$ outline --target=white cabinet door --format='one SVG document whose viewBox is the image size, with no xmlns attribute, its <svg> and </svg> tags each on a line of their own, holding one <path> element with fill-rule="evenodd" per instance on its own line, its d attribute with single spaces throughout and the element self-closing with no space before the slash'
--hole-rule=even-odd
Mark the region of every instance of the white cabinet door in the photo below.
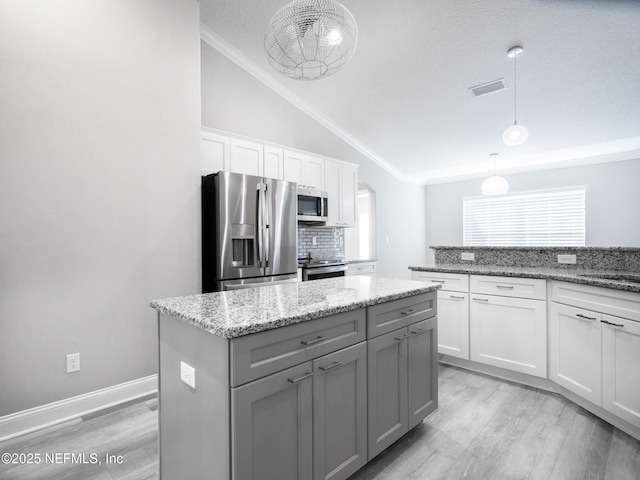
<svg viewBox="0 0 640 480">
<path fill-rule="evenodd" d="M 604 314 L 602 319 L 603 399 L 603 407 L 607 410 L 635 426 L 640 428 L 640 323 L 630 320 Z"/>
<path fill-rule="evenodd" d="M 284 153 L 282 149 L 265 145 L 264 150 L 264 176 L 268 178 L 280 179 L 284 179 Z"/>
<path fill-rule="evenodd" d="M 327 160 L 324 162 L 325 182 L 325 189 L 328 195 L 328 217 L 327 226 L 346 227 L 352 227 L 357 225 L 357 168 L 351 165 Z"/>
<path fill-rule="evenodd" d="M 232 138 L 230 142 L 230 171 L 235 173 L 259 176 L 263 176 L 263 154 L 264 148 L 262 144 Z"/>
<path fill-rule="evenodd" d="M 357 225 L 357 193 L 358 189 L 357 174 L 357 167 L 343 163 L 342 168 L 342 188 L 341 192 L 342 206 L 342 218 L 343 226 L 348 227 L 353 227 Z"/>
<path fill-rule="evenodd" d="M 325 168 L 323 159 L 315 157 L 309 155 L 305 155 L 304 160 L 304 180 L 306 186 L 319 189 L 323 191 L 325 190 L 325 185 L 324 172 Z"/>
<path fill-rule="evenodd" d="M 469 294 L 465 293 L 439 290 L 437 294 L 438 298 L 438 353 L 469 360 Z"/>
<path fill-rule="evenodd" d="M 327 161 L 325 163 L 325 187 L 328 197 L 328 215 L 327 226 L 342 226 L 342 206 L 343 202 L 342 197 L 342 166 L 339 162 Z"/>
<path fill-rule="evenodd" d="M 202 174 L 205 175 L 229 169 L 230 149 L 230 140 L 228 137 L 204 131 L 201 134 L 200 150 L 201 156 L 201 164 Z"/>
<path fill-rule="evenodd" d="M 597 405 L 602 407 L 602 395 L 601 329 L 601 314 L 575 307 L 552 302 L 550 308 L 549 331 L 549 374 L 551 380 Z"/>
<path fill-rule="evenodd" d="M 305 185 L 304 178 L 304 166 L 305 162 L 303 153 L 285 150 L 283 163 L 284 171 L 284 180 L 294 182 L 300 185 Z"/>
<path fill-rule="evenodd" d="M 475 294 L 471 292 L 470 309 L 470 359 L 479 362 L 547 379 L 547 350 L 546 301 Z"/>
</svg>

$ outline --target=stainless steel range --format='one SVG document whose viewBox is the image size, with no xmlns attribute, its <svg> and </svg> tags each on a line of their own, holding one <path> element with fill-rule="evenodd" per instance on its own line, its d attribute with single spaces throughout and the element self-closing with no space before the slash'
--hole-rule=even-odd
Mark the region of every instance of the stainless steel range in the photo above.
<svg viewBox="0 0 640 480">
<path fill-rule="evenodd" d="M 299 259 L 299 263 L 302 267 L 302 281 L 316 280 L 326 278 L 331 278 L 345 276 L 347 268 L 347 263 L 343 260 L 338 259 L 328 260 L 319 260 L 307 258 Z"/>
</svg>

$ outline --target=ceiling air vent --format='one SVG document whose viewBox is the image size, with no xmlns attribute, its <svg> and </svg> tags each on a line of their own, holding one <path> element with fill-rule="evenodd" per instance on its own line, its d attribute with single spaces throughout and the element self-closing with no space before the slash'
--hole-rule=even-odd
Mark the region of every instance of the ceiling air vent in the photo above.
<svg viewBox="0 0 640 480">
<path fill-rule="evenodd" d="M 480 85 L 469 88 L 471 94 L 475 97 L 481 96 L 497 92 L 503 90 L 507 88 L 504 79 L 500 79 L 493 81 Z"/>
</svg>

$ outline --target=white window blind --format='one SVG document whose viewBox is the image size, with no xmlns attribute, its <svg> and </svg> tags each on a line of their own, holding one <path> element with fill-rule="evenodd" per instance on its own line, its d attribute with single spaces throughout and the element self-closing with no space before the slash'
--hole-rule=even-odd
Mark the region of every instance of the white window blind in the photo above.
<svg viewBox="0 0 640 480">
<path fill-rule="evenodd" d="M 585 246 L 585 187 L 574 187 L 570 189 L 563 189 L 515 193 L 496 196 L 472 197 L 463 199 L 463 246 L 483 245 L 508 246 Z"/>
</svg>

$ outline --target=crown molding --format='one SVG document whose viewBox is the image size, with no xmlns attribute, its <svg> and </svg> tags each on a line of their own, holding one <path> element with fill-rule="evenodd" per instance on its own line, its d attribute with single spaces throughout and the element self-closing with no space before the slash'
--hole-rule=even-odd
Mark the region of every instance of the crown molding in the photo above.
<svg viewBox="0 0 640 480">
<path fill-rule="evenodd" d="M 254 77 L 307 115 L 312 118 L 355 149 L 398 179 L 404 181 L 412 182 L 412 180 L 394 168 L 365 145 L 360 142 L 352 135 L 288 88 L 249 59 L 207 27 L 201 24 L 200 29 L 201 39 Z"/>
</svg>

